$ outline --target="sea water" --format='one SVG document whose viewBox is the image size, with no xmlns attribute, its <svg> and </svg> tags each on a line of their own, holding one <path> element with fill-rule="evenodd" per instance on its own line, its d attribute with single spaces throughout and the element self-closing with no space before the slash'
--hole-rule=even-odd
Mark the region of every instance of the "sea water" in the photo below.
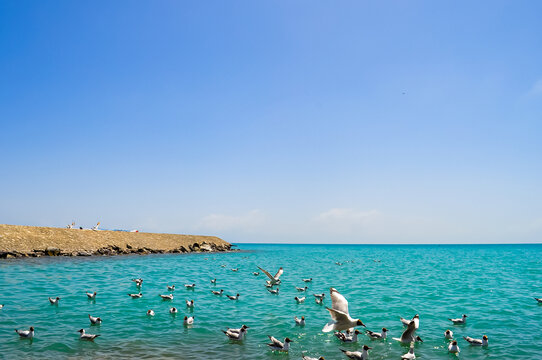
<svg viewBox="0 0 542 360">
<path fill-rule="evenodd" d="M 400 336 L 404 328 L 398 318 L 420 314 L 420 327 L 417 333 L 425 342 L 416 344 L 415 352 L 418 359 L 456 359 L 456 355 L 448 354 L 444 331 L 451 328 L 461 348 L 459 359 L 542 359 L 542 308 L 532 297 L 542 297 L 542 245 L 453 245 L 433 246 L 309 245 L 268 245 L 240 244 L 238 253 L 67 258 L 14 259 L 0 261 L 0 304 L 6 304 L 0 312 L 0 357 L 7 359 L 36 358 L 166 358 L 191 359 L 300 359 L 302 354 L 329 359 L 346 359 L 339 349 L 360 350 L 365 343 L 371 347 L 370 359 L 397 359 L 409 349 L 390 338 Z M 334 287 L 347 298 L 351 315 L 362 320 L 370 330 L 378 332 L 383 326 L 391 330 L 386 341 L 372 341 L 365 335 L 360 336 L 357 343 L 343 344 L 330 333 L 322 333 L 322 327 L 329 321 L 329 287 Z M 258 265 L 274 274 L 281 265 L 284 269 L 279 295 L 270 294 L 264 286 L 266 275 L 254 276 Z M 267 348 L 267 335 L 294 340 L 288 354 L 274 353 Z M 241 342 L 230 341 L 220 330 L 243 325 L 250 326 L 245 340 Z M 472 347 L 461 336 L 480 337 L 489 336 L 489 347 Z M 32 325 L 35 329 L 34 340 L 19 339 L 14 329 L 26 329 Z M 126 294 L 139 292 L 131 278 L 143 277 L 142 298 L 133 300 Z M 94 342 L 80 341 L 78 331 L 81 327 L 89 333 L 102 335 Z M 214 295 L 210 291 L 224 289 L 225 294 L 242 294 L 237 302 Z M 176 284 L 173 301 L 163 301 L 158 294 L 168 294 L 167 285 Z M 454 325 L 446 319 L 468 314 L 466 325 Z M 90 326 L 88 314 L 102 317 L 101 326 Z M 324 305 L 315 304 L 313 293 L 326 293 Z M 295 326 L 294 316 L 306 316 L 306 327 Z M 182 326 L 185 315 L 196 317 L 193 327 Z M 195 299 L 195 309 L 186 309 L 185 299 Z M 47 298 L 61 296 L 59 306 L 51 305 Z M 86 291 L 99 293 L 95 300 L 87 300 Z M 297 305 L 294 296 L 306 296 L 306 302 Z M 186 290 L 183 284 L 196 283 L 195 291 Z M 180 310 L 175 317 L 168 312 L 173 305 Z M 295 289 L 306 285 L 310 286 L 305 295 Z M 145 315 L 149 308 L 157 314 L 151 318 Z M 311 277 L 314 281 L 306 284 L 301 279 Z M 216 286 L 209 282 L 216 277 Z"/>
</svg>

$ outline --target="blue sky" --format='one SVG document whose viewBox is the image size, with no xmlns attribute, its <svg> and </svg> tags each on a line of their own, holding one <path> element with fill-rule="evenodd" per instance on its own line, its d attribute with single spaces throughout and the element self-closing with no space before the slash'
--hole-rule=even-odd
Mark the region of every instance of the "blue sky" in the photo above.
<svg viewBox="0 0 542 360">
<path fill-rule="evenodd" d="M 100 220 L 103 227 L 218 235 L 231 242 L 352 242 L 359 243 L 540 242 L 542 238 L 542 42 L 542 1 L 209 1 L 92 1 L 0 1 L 0 188 L 0 223 L 61 226 L 73 221 L 88 228 Z"/>
</svg>

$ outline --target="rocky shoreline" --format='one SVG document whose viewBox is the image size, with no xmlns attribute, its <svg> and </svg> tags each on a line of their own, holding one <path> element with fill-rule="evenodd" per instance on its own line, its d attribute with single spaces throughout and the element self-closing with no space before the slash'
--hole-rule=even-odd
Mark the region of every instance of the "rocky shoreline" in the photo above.
<svg viewBox="0 0 542 360">
<path fill-rule="evenodd" d="M 53 256 L 100 256 L 162 254 L 196 253 L 201 252 L 225 252 L 236 251 L 231 244 L 217 237 L 211 236 L 149 233 L 98 230 L 100 231 L 11 225 L 0 225 L 0 259 Z"/>
</svg>

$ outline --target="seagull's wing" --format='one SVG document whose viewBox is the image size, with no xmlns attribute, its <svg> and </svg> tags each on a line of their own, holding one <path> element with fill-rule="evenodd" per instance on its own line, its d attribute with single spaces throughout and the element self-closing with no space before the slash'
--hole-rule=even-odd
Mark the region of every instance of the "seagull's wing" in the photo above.
<svg viewBox="0 0 542 360">
<path fill-rule="evenodd" d="M 332 302 L 332 307 L 333 309 L 341 312 L 347 314 L 349 314 L 348 307 L 348 302 L 344 296 L 339 293 L 336 289 L 332 288 L 330 288 L 330 295 Z"/>
<path fill-rule="evenodd" d="M 415 327 L 415 323 L 412 321 L 413 322 L 409 323 L 406 329 L 401 336 L 401 339 L 411 341 L 414 337 L 416 329 Z"/>
<path fill-rule="evenodd" d="M 271 280 L 275 280 L 275 279 L 269 272 L 262 268 L 258 266 L 258 268 L 268 276 Z"/>
<path fill-rule="evenodd" d="M 329 332 L 333 330 L 341 330 L 343 329 L 338 329 L 334 326 L 338 323 L 346 322 L 350 321 L 349 316 L 349 315 L 334 309 L 329 308 L 325 307 L 330 313 L 332 320 L 326 324 L 322 330 L 324 332 Z"/>
<path fill-rule="evenodd" d="M 408 326 L 410 324 L 411 320 L 408 320 L 401 317 L 400 320 L 404 326 L 405 325 Z"/>
<path fill-rule="evenodd" d="M 482 340 L 478 339 L 477 339 L 470 337 L 466 336 L 468 337 L 463 337 L 466 341 L 472 344 L 480 345 L 482 344 Z"/>
<path fill-rule="evenodd" d="M 283 269 L 281 266 L 278 271 L 274 277 L 275 280 L 279 280 L 280 277 L 283 273 Z"/>
<path fill-rule="evenodd" d="M 274 337 L 272 336 L 268 336 L 272 343 L 272 346 L 276 346 L 282 348 L 284 347 L 284 344 L 280 341 Z"/>
</svg>

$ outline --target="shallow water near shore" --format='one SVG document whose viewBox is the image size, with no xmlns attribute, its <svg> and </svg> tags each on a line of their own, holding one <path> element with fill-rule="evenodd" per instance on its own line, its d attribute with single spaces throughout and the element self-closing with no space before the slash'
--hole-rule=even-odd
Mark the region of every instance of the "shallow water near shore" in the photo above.
<svg viewBox="0 0 542 360">
<path fill-rule="evenodd" d="M 47 258 L 6 260 L 0 261 L 0 304 L 6 304 L 0 312 L 0 358 L 96 358 L 261 359 L 300 359 L 302 352 L 314 357 L 323 356 L 327 359 L 346 359 L 339 349 L 360 350 L 364 343 L 371 346 L 370 359 L 399 359 L 408 349 L 390 338 L 400 336 L 403 329 L 398 316 L 411 317 L 418 312 L 420 316 L 419 336 L 425 341 L 416 345 L 417 359 L 457 359 L 455 355 L 447 354 L 443 332 L 450 328 L 458 340 L 462 359 L 541 359 L 542 308 L 532 297 L 542 297 L 542 245 L 453 245 L 431 246 L 327 245 L 290 245 L 240 244 L 239 248 L 248 252 L 76 258 Z M 329 286 L 337 288 L 348 300 L 351 315 L 358 317 L 374 332 L 386 327 L 391 331 L 387 341 L 372 341 L 361 335 L 357 344 L 342 344 L 330 333 L 320 332 L 330 317 L 324 307 L 315 303 L 313 293 L 326 293 L 325 305 L 330 306 Z M 281 265 L 285 268 L 279 295 L 271 295 L 264 286 L 265 275 L 253 276 L 257 264 L 274 274 Z M 293 340 L 289 354 L 272 353 L 266 346 L 268 334 L 281 339 L 287 336 Z M 220 330 L 229 327 L 240 327 L 243 323 L 251 327 L 244 342 L 229 341 Z M 489 337 L 489 348 L 471 347 L 460 337 L 464 335 L 480 338 L 485 334 Z M 35 340 L 20 340 L 13 330 L 35 326 Z M 305 286 L 301 279 L 311 277 L 305 303 L 296 304 L 294 297 L 303 295 L 294 288 Z M 102 335 L 94 342 L 79 341 L 77 330 L 82 328 L 90 333 Z M 143 277 L 142 298 L 132 299 L 126 294 L 137 292 L 133 277 Z M 225 294 L 241 293 L 239 301 L 213 295 L 210 290 L 224 289 Z M 162 301 L 158 295 L 167 293 L 167 284 L 176 284 L 173 301 Z M 447 318 L 460 316 L 464 313 L 468 315 L 467 325 L 452 326 Z M 88 314 L 102 317 L 103 325 L 89 326 Z M 184 315 L 195 315 L 195 323 L 190 329 L 183 326 Z M 295 326 L 294 315 L 306 317 L 306 327 Z M 195 299 L 195 308 L 190 312 L 185 305 L 185 299 Z M 98 291 L 96 301 L 88 300 L 85 291 Z M 62 297 L 58 306 L 48 304 L 49 297 Z M 179 309 L 177 316 L 170 315 L 168 310 L 172 305 Z M 194 291 L 186 290 L 183 284 L 197 283 Z M 153 309 L 157 315 L 152 318 L 146 316 L 147 309 Z M 210 283 L 210 278 L 217 278 L 216 286 Z"/>
</svg>

